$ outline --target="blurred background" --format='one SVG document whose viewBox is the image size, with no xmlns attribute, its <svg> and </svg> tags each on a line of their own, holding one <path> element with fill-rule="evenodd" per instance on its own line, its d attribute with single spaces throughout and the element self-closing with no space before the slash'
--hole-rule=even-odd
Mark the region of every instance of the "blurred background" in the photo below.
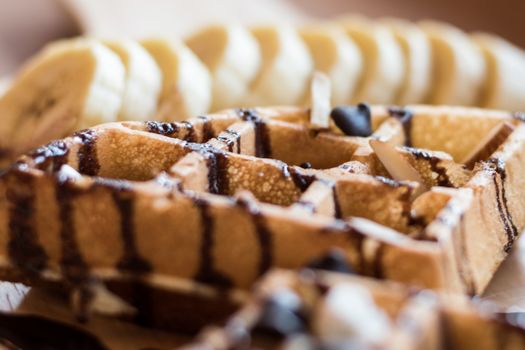
<svg viewBox="0 0 525 350">
<path fill-rule="evenodd" d="M 525 10 L 524 0 L 355 0 L 148 0 L 0 0 L 0 75 L 9 74 L 26 58 L 39 49 L 48 41 L 81 33 L 86 33 L 107 37 L 141 37 L 153 35 L 170 35 L 183 36 L 205 23 L 224 21 L 235 21 L 243 23 L 258 23 L 272 21 L 283 21 L 297 23 L 313 18 L 328 18 L 351 12 L 364 14 L 372 17 L 396 16 L 414 20 L 428 18 L 448 21 L 466 30 L 482 30 L 494 32 L 525 48 L 525 27 L 523 17 Z"/>
</svg>

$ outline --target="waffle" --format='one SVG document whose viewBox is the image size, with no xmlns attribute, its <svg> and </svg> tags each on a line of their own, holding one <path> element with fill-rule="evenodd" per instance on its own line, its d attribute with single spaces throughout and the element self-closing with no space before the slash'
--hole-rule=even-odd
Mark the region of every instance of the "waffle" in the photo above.
<svg viewBox="0 0 525 350">
<path fill-rule="evenodd" d="M 395 283 L 379 282 L 361 277 L 321 271 L 303 270 L 299 273 L 286 270 L 275 270 L 264 277 L 247 303 L 227 321 L 223 327 L 207 327 L 193 344 L 187 345 L 181 349 L 233 349 L 250 348 L 295 350 L 324 348 L 347 349 L 482 349 L 521 349 L 525 344 L 525 332 L 509 319 L 487 312 L 488 306 L 481 304 L 475 305 L 461 298 L 434 294 L 427 291 L 417 292 Z"/>
<path fill-rule="evenodd" d="M 204 324 L 221 319 L 245 300 L 250 286 L 271 267 L 294 269 L 338 246 L 358 274 L 395 281 L 416 287 L 477 295 L 483 291 L 525 224 L 525 210 L 519 199 L 524 195 L 525 131 L 520 115 L 476 109 L 418 106 L 400 108 L 362 105 L 333 109 L 333 122 L 327 130 L 310 126 L 310 109 L 291 107 L 230 110 L 181 122 L 126 122 L 105 124 L 48 144 L 19 159 L 0 178 L 0 261 L 4 278 L 35 284 L 57 284 L 70 288 L 74 310 L 80 318 L 91 312 L 132 315 L 145 324 L 193 331 Z M 370 124 L 344 124 L 355 119 L 370 120 Z"/>
</svg>

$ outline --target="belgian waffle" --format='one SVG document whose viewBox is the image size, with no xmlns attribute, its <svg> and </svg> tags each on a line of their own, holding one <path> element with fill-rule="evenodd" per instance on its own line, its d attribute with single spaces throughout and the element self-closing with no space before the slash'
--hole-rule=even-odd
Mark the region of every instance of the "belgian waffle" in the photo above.
<svg viewBox="0 0 525 350">
<path fill-rule="evenodd" d="M 82 315 L 91 310 L 114 314 L 139 312 L 142 321 L 158 325 L 192 330 L 223 316 L 238 306 L 255 280 L 271 267 L 295 269 L 337 246 L 359 274 L 401 282 L 414 286 L 475 295 L 481 293 L 525 225 L 525 209 L 519 199 L 525 190 L 522 174 L 525 163 L 525 129 L 519 115 L 476 109 L 417 106 L 403 108 L 371 107 L 362 104 L 359 108 L 337 108 L 331 113 L 341 130 L 332 124 L 327 130 L 310 127 L 310 109 L 290 107 L 231 110 L 182 122 L 126 122 L 105 124 L 48 144 L 22 157 L 0 177 L 0 260 L 4 278 L 32 283 L 57 283 L 71 288 L 76 313 Z M 357 134 L 340 116 L 358 112 L 357 118 L 370 118 L 370 136 L 347 136 L 342 132 Z M 104 297 L 111 299 L 112 307 L 97 304 Z"/>
<path fill-rule="evenodd" d="M 481 304 L 476 305 L 460 298 L 424 292 L 416 292 L 396 283 L 380 282 L 361 277 L 321 271 L 303 270 L 299 273 L 285 270 L 275 270 L 264 277 L 247 303 L 227 321 L 222 328 L 212 327 L 206 328 L 193 344 L 182 347 L 186 349 L 234 349 L 253 348 L 294 350 L 326 348 L 333 349 L 471 349 L 475 348 L 492 349 L 521 349 L 525 344 L 525 332 L 509 318 L 487 312 L 488 306 Z"/>
</svg>

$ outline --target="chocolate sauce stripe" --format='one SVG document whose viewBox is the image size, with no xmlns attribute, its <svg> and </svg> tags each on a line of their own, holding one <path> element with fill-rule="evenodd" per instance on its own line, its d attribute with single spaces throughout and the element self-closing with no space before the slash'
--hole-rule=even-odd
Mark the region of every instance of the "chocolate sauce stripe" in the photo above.
<svg viewBox="0 0 525 350">
<path fill-rule="evenodd" d="M 253 123 L 254 131 L 254 138 L 255 156 L 262 158 L 270 158 L 272 153 L 271 148 L 270 137 L 269 133 L 268 128 L 264 119 L 259 116 L 255 110 L 249 109 L 239 109 L 235 112 L 237 112 L 238 117 L 244 121 L 248 121 Z"/>
<path fill-rule="evenodd" d="M 24 181 L 14 180 L 17 181 L 16 187 L 12 185 L 7 187 L 6 196 L 9 204 L 8 215 L 8 226 L 9 232 L 8 251 L 9 257 L 14 265 L 31 275 L 39 274 L 47 265 L 48 257 L 44 249 L 38 241 L 35 218 L 36 204 L 34 185 L 32 176 L 21 172 L 14 174 L 8 174 L 7 176 L 23 177 Z"/>
<path fill-rule="evenodd" d="M 229 287 L 233 285 L 232 281 L 229 278 L 215 270 L 215 265 L 213 255 L 213 250 L 215 246 L 215 238 L 214 231 L 215 227 L 214 223 L 214 219 L 209 207 L 209 205 L 204 199 L 193 198 L 193 202 L 199 211 L 201 226 L 202 224 L 201 235 L 200 260 L 200 266 L 194 279 L 200 282 L 212 284 L 225 287 Z"/>
<path fill-rule="evenodd" d="M 148 132 L 157 134 L 169 137 L 173 137 L 175 133 L 179 132 L 179 128 L 176 123 L 172 123 L 153 121 L 149 121 L 147 122 L 146 123 L 146 129 Z"/>
<path fill-rule="evenodd" d="M 260 256 L 258 270 L 259 275 L 263 274 L 268 270 L 269 270 L 273 263 L 273 237 L 272 233 L 268 227 L 264 216 L 256 205 L 256 204 L 244 199 L 240 198 L 237 201 L 237 205 L 250 215 L 252 221 L 257 235 L 260 251 Z"/>
<path fill-rule="evenodd" d="M 486 164 L 489 166 L 487 170 L 491 173 L 496 193 L 497 206 L 500 218 L 504 226 L 504 229 L 507 236 L 507 243 L 504 248 L 504 252 L 509 252 L 519 232 L 513 221 L 512 215 L 509 210 L 508 205 L 505 188 L 506 172 L 504 162 L 498 159 L 489 159 Z M 501 188 L 498 180 L 498 176 L 501 182 Z"/>
<path fill-rule="evenodd" d="M 129 189 L 112 189 L 112 198 L 119 212 L 120 218 L 120 223 L 121 237 L 123 244 L 124 253 L 117 265 L 118 268 L 124 271 L 127 271 L 139 273 L 144 273 L 152 270 L 150 263 L 143 259 L 140 255 L 137 248 L 135 233 L 134 217 L 135 211 L 134 206 L 135 204 L 134 195 Z"/>
<path fill-rule="evenodd" d="M 432 171 L 438 175 L 437 182 L 438 186 L 450 187 L 454 187 L 447 173 L 446 168 L 440 166 L 441 159 L 433 155 L 429 152 L 420 149 L 414 148 L 407 148 L 410 154 L 412 154 L 416 159 L 421 158 L 429 162 Z"/>
<path fill-rule="evenodd" d="M 61 250 L 61 256 L 60 265 L 66 279 L 74 284 L 81 283 L 87 278 L 88 272 L 88 267 L 81 254 L 77 240 L 74 219 L 73 201 L 76 196 L 76 192 L 66 180 L 65 182 L 59 181 L 56 187 L 55 195 L 59 208 L 60 228 Z"/>
<path fill-rule="evenodd" d="M 337 191 L 337 187 L 335 183 L 332 186 L 332 195 L 334 207 L 334 217 L 338 219 L 340 219 L 342 218 L 342 214 L 340 204 L 338 197 Z"/>
<path fill-rule="evenodd" d="M 188 142 L 196 142 L 196 135 L 195 131 L 194 126 L 191 122 L 187 121 L 184 121 L 180 122 L 180 125 L 184 127 L 186 131 L 186 133 L 183 139 Z"/>
<path fill-rule="evenodd" d="M 202 128 L 202 137 L 200 141 L 201 142 L 206 142 L 212 138 L 214 137 L 214 133 L 210 117 L 206 116 L 199 116 L 198 119 L 202 120 L 203 123 Z"/>
<path fill-rule="evenodd" d="M 97 156 L 96 149 L 96 143 L 97 137 L 94 130 L 89 129 L 87 130 L 81 131 L 75 134 L 81 141 L 81 145 L 78 151 L 77 158 L 78 156 L 78 168 L 80 173 L 85 175 L 94 176 L 99 173 L 100 167 Z"/>
</svg>

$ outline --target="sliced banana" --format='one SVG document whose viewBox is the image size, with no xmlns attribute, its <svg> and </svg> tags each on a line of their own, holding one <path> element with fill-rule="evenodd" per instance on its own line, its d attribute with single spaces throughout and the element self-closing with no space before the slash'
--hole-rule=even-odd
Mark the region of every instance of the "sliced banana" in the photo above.
<svg viewBox="0 0 525 350">
<path fill-rule="evenodd" d="M 15 79 L 10 88 L 0 100 L 0 150 L 3 157 L 0 162 L 8 161 L 22 153 L 56 138 L 61 138 L 76 130 L 105 122 L 116 121 L 122 102 L 125 78 L 125 69 L 118 56 L 105 46 L 93 40 L 75 40 L 53 43 L 28 62 Z"/>
<path fill-rule="evenodd" d="M 361 52 L 353 41 L 344 32 L 340 27 L 318 24 L 301 28 L 299 32 L 302 38 L 310 51 L 315 65 L 315 70 L 323 72 L 330 78 L 332 89 L 332 104 L 336 105 L 350 102 L 360 79 L 363 65 L 363 60 Z"/>
<path fill-rule="evenodd" d="M 399 19 L 389 18 L 385 18 L 380 21 L 389 28 L 393 33 L 403 53 L 405 65 L 405 78 L 402 86 L 396 101 L 397 104 L 402 105 L 420 103 L 426 102 L 428 95 L 431 82 L 432 72 L 432 61 L 430 41 L 424 31 L 411 22 Z"/>
<path fill-rule="evenodd" d="M 469 36 L 457 28 L 447 24 L 431 21 L 424 21 L 419 23 L 430 39 L 432 48 L 433 62 L 433 82 L 429 102 L 433 104 L 441 104 L 470 106 L 477 105 L 485 78 L 485 62 L 480 49 L 470 40 Z"/>
<path fill-rule="evenodd" d="M 247 92 L 250 85 L 260 68 L 261 62 L 261 55 L 258 43 L 252 34 L 245 28 L 239 25 L 214 25 L 205 28 L 188 38 L 186 44 L 202 61 L 208 68 L 212 76 L 212 88 L 213 94 L 211 110 L 215 111 L 239 106 Z"/>
<path fill-rule="evenodd" d="M 126 82 L 123 97 L 123 101 L 119 116 L 119 120 L 147 120 L 152 119 L 155 115 L 162 82 L 162 78 L 160 70 L 155 61 L 143 47 L 136 42 L 131 40 L 111 40 L 103 43 L 116 53 L 122 61 L 126 69 Z"/>
<path fill-rule="evenodd" d="M 482 107 L 496 109 L 504 109 L 516 111 L 525 111 L 525 51 L 515 46 L 502 38 L 494 35 L 483 33 L 475 33 L 472 37 L 482 50 L 484 54 L 487 66 L 487 77 L 483 91 L 481 102 Z"/>
<path fill-rule="evenodd" d="M 157 114 L 156 119 L 166 121 L 181 120 L 207 112 L 211 103 L 211 77 L 206 67 L 188 47 L 180 41 L 163 39 L 148 39 L 140 42 L 153 57 L 161 70 L 163 78 L 161 93 L 157 108 Z"/>
<path fill-rule="evenodd" d="M 364 60 L 364 73 L 357 92 L 351 101 L 355 103 L 364 101 L 375 104 L 390 103 L 394 102 L 399 92 L 404 80 L 404 64 L 402 52 L 392 32 L 385 26 L 379 23 L 371 21 L 365 18 L 354 16 L 342 18 L 339 22 L 345 31 L 356 43 L 362 52 Z"/>
<path fill-rule="evenodd" d="M 313 68 L 313 63 L 308 50 L 295 29 L 289 26 L 266 26 L 253 28 L 252 32 L 260 45 L 262 56 L 262 65 L 257 77 L 252 84 L 249 92 L 244 101 L 244 106 L 285 105 L 297 104 L 302 101 L 306 95 Z"/>
</svg>

